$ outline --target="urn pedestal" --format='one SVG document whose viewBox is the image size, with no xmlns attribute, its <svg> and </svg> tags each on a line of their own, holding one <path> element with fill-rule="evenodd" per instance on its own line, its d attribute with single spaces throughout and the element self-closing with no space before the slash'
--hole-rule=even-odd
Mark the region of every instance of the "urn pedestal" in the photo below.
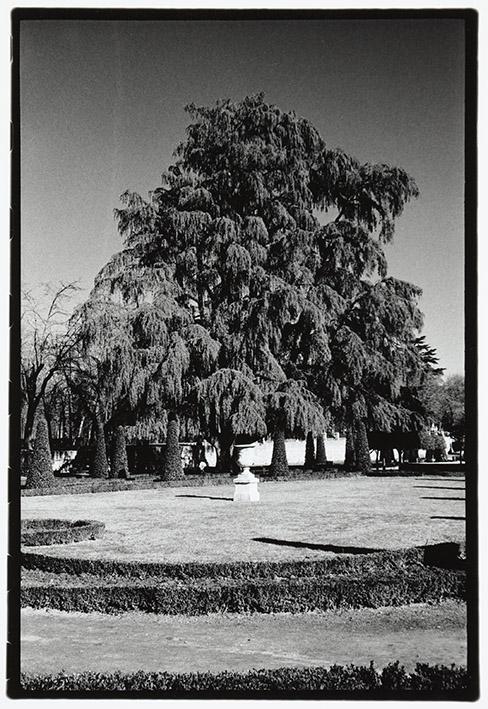
<svg viewBox="0 0 488 709">
<path fill-rule="evenodd" d="M 254 461 L 254 449 L 255 443 L 243 445 L 234 445 L 239 452 L 239 457 L 238 462 L 242 469 L 238 476 L 234 480 L 234 493 L 233 502 L 255 502 L 259 501 L 260 497 L 258 489 L 258 485 L 259 479 L 251 472 L 250 467 Z"/>
</svg>

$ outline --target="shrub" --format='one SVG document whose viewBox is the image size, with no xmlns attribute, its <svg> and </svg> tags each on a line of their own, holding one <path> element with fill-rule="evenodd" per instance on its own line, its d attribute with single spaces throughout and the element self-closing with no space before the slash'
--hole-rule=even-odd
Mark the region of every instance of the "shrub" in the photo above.
<svg viewBox="0 0 488 709">
<path fill-rule="evenodd" d="M 315 445 L 313 432 L 308 432 L 306 440 L 305 452 L 304 469 L 307 470 L 313 470 L 315 463 Z"/>
<path fill-rule="evenodd" d="M 184 477 L 183 469 L 179 445 L 179 425 L 176 416 L 168 421 L 167 429 L 166 444 L 163 459 L 162 472 L 161 476 L 163 480 L 178 480 Z"/>
<path fill-rule="evenodd" d="M 97 418 L 96 427 L 96 443 L 90 471 L 91 478 L 108 478 L 108 463 L 107 458 L 103 423 Z"/>
<path fill-rule="evenodd" d="M 425 565 L 425 558 L 433 566 L 438 560 L 438 556 L 434 552 L 436 545 L 431 547 L 422 547 L 403 550 L 386 550 L 355 555 L 343 554 L 315 560 L 307 560 L 215 562 L 202 563 L 196 562 L 183 562 L 177 563 L 122 561 L 103 559 L 67 558 L 24 552 L 21 557 L 22 568 L 55 573 L 68 573 L 74 575 L 86 574 L 104 576 L 117 576 L 129 578 L 145 578 L 149 577 L 181 580 L 230 578 L 245 580 L 251 578 L 273 579 L 277 577 L 300 577 L 340 575 L 353 575 L 382 572 L 388 574 L 410 571 Z M 453 560 L 457 555 L 453 552 Z"/>
<path fill-rule="evenodd" d="M 327 458 L 326 454 L 325 443 L 323 434 L 319 434 L 317 437 L 317 446 L 315 462 L 315 466 L 318 468 L 327 465 Z"/>
<path fill-rule="evenodd" d="M 44 489 L 55 485 L 55 478 L 53 473 L 52 462 L 49 440 L 48 425 L 43 411 L 39 412 L 36 428 L 36 433 L 32 452 L 28 457 L 28 465 L 26 481 L 26 488 L 35 489 Z"/>
<path fill-rule="evenodd" d="M 379 572 L 354 576 L 339 576 L 276 579 L 228 580 L 212 581 L 164 582 L 159 580 L 144 584 L 107 585 L 100 579 L 98 585 L 54 586 L 50 583 L 21 587 L 21 607 L 52 608 L 65 611 L 116 613 L 136 610 L 144 612 L 171 615 L 182 614 L 192 616 L 223 612 L 236 613 L 299 613 L 318 610 L 406 605 L 412 603 L 438 602 L 446 598 L 465 599 L 465 576 L 464 572 L 425 568 L 411 573 L 386 574 Z"/>
<path fill-rule="evenodd" d="M 105 528 L 104 523 L 91 520 L 84 520 L 74 521 L 55 519 L 23 520 L 21 523 L 21 545 L 28 546 L 36 546 L 58 544 L 64 544 L 91 539 L 95 539 L 101 536 Z"/>
<path fill-rule="evenodd" d="M 466 698 L 466 691 L 469 687 L 469 677 L 465 667 L 452 665 L 448 667 L 441 665 L 417 665 L 415 671 L 409 674 L 397 662 L 386 666 L 380 674 L 371 662 L 369 666 L 342 666 L 334 665 L 330 667 L 284 667 L 273 669 L 254 669 L 245 673 L 230 672 L 206 673 L 197 672 L 177 674 L 166 672 L 147 672 L 142 670 L 134 673 L 103 673 L 87 671 L 73 674 L 30 675 L 22 672 L 20 679 L 21 686 L 24 690 L 41 692 L 78 691 L 150 691 L 171 694 L 178 696 L 195 693 L 209 695 L 239 696 L 243 691 L 259 697 L 271 692 L 283 695 L 293 692 L 302 692 L 304 697 L 315 692 L 320 698 L 335 692 L 344 693 L 365 691 L 377 696 L 395 698 L 395 694 L 412 691 L 425 692 L 425 698 L 431 699 L 434 692 L 443 692 L 446 699 Z"/>
<path fill-rule="evenodd" d="M 110 472 L 110 478 L 127 478 L 128 470 L 128 461 L 127 456 L 125 434 L 123 426 L 117 426 L 114 435 L 112 446 L 112 450 Z"/>
<path fill-rule="evenodd" d="M 281 476 L 286 477 L 289 475 L 289 471 L 286 452 L 285 436 L 284 429 L 280 427 L 276 427 L 273 436 L 273 447 L 271 464 L 269 468 L 269 475 L 279 477 Z"/>
</svg>

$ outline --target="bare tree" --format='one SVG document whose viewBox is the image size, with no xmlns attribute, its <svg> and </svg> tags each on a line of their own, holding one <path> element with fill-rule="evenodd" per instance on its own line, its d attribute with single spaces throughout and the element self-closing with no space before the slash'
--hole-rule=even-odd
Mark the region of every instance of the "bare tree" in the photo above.
<svg viewBox="0 0 488 709">
<path fill-rule="evenodd" d="M 32 289 L 22 291 L 21 345 L 21 377 L 23 437 L 27 447 L 31 447 L 34 433 L 36 414 L 41 403 L 51 387 L 61 379 L 63 370 L 67 365 L 80 338 L 76 318 L 71 318 L 66 308 L 74 293 L 80 290 L 76 283 L 62 284 L 55 286 L 48 284 L 37 290 Z"/>
</svg>

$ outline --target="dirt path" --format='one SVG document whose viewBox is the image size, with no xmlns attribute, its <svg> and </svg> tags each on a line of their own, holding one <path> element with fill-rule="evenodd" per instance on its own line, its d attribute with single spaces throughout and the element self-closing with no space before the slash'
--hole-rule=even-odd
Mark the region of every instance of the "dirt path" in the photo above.
<svg viewBox="0 0 488 709">
<path fill-rule="evenodd" d="M 320 613 L 261 615 L 215 615 L 199 617 L 174 617 L 135 613 L 113 616 L 98 614 L 65 613 L 61 611 L 22 609 L 22 670 L 30 673 L 71 672 L 87 670 L 103 671 L 171 671 L 175 672 L 232 670 L 237 671 L 295 665 L 368 664 L 372 659 L 379 668 L 397 659 L 410 670 L 418 662 L 466 664 L 465 604 L 448 601 L 438 605 L 417 604 L 403 607 Z"/>
</svg>

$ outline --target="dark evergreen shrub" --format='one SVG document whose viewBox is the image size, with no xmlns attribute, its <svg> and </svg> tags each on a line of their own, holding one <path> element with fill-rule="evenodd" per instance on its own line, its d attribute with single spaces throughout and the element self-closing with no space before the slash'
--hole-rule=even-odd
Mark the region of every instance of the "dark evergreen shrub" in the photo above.
<svg viewBox="0 0 488 709">
<path fill-rule="evenodd" d="M 96 440 L 94 453 L 90 470 L 91 477 L 96 478 L 108 478 L 109 472 L 109 468 L 107 458 L 103 423 L 99 420 L 97 420 L 96 427 Z"/>
<path fill-rule="evenodd" d="M 184 477 L 179 444 L 179 424 L 175 416 L 168 421 L 167 429 L 166 444 L 163 459 L 162 472 L 161 476 L 163 480 L 177 480 Z"/>
<path fill-rule="evenodd" d="M 125 434 L 123 426 L 117 426 L 113 437 L 111 454 L 110 478 L 127 478 L 129 472 L 128 469 L 128 461 L 127 456 Z"/>
<path fill-rule="evenodd" d="M 324 436 L 323 434 L 318 434 L 317 439 L 317 446 L 315 463 L 316 467 L 320 468 L 320 466 L 326 465 L 327 461 Z"/>
<path fill-rule="evenodd" d="M 443 462 L 447 461 L 447 457 L 445 445 L 445 441 L 441 433 L 436 433 L 432 435 L 433 441 L 433 457 L 436 462 Z"/>
<path fill-rule="evenodd" d="M 280 427 L 276 427 L 273 436 L 273 447 L 271 464 L 269 468 L 269 476 L 288 476 L 289 471 L 286 452 L 285 437 L 284 429 Z"/>
<path fill-rule="evenodd" d="M 304 469 L 307 470 L 313 470 L 315 463 L 315 445 L 313 432 L 308 432 L 306 440 L 305 452 Z"/>
<path fill-rule="evenodd" d="M 26 482 L 26 488 L 46 488 L 53 487 L 55 484 L 49 440 L 49 435 L 47 422 L 43 411 L 40 411 L 38 417 L 36 428 L 36 433 L 32 452 L 28 457 L 28 464 Z"/>
</svg>

